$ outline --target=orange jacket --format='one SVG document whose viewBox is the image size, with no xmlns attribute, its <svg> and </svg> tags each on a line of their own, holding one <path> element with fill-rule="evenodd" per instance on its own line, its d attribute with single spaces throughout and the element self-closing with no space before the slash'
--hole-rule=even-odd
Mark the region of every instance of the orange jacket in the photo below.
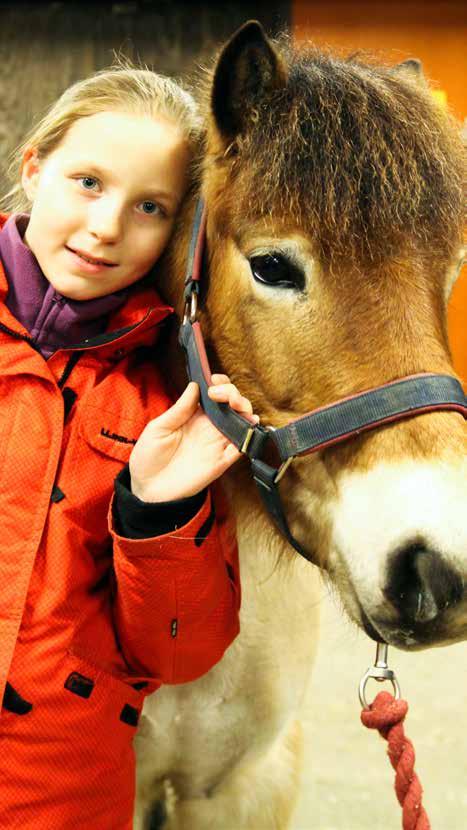
<svg viewBox="0 0 467 830">
<path fill-rule="evenodd" d="M 162 378 L 154 364 L 154 347 L 160 322 L 171 313 L 152 290 L 139 286 L 111 320 L 106 333 L 82 348 L 58 350 L 47 362 L 31 344 L 28 333 L 3 305 L 8 283 L 0 266 L 0 700 L 9 681 L 0 720 L 0 827 L 32 830 L 131 830 L 134 793 L 134 765 L 132 741 L 144 696 L 164 683 L 180 683 L 196 678 L 215 664 L 238 632 L 239 583 L 236 547 L 221 515 L 213 525 L 211 493 L 193 520 L 175 532 L 154 538 L 133 540 L 119 537 L 112 523 L 113 480 L 128 460 L 134 442 L 147 422 L 171 404 Z M 78 395 L 64 423 L 64 390 L 68 388 Z"/>
</svg>

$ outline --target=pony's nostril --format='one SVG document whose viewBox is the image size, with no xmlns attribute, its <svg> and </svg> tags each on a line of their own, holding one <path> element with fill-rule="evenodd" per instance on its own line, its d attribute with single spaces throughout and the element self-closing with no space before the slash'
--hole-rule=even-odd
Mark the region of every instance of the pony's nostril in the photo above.
<svg viewBox="0 0 467 830">
<path fill-rule="evenodd" d="M 443 560 L 440 554 L 417 542 L 406 546 L 395 554 L 389 566 L 387 583 L 384 593 L 387 599 L 396 607 L 404 621 L 423 625 L 434 620 L 448 608 L 461 600 L 463 593 L 463 581 L 457 572 Z"/>
</svg>

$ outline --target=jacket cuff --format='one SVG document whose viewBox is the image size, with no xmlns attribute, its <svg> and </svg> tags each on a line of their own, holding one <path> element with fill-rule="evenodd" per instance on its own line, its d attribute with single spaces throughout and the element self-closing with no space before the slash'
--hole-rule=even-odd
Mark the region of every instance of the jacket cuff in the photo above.
<svg viewBox="0 0 467 830">
<path fill-rule="evenodd" d="M 166 533 L 152 537 L 130 538 L 122 536 L 115 522 L 115 493 L 111 500 L 108 517 L 109 530 L 113 539 L 121 553 L 131 559 L 138 556 L 153 557 L 164 560 L 192 561 L 194 555 L 201 555 L 205 553 L 204 543 L 210 535 L 215 521 L 215 513 L 210 491 L 207 491 L 207 496 L 195 516 L 184 525 Z"/>
<path fill-rule="evenodd" d="M 117 533 L 122 537 L 137 539 L 154 538 L 174 531 L 188 524 L 200 510 L 206 498 L 207 493 L 206 489 L 193 496 L 167 502 L 149 503 L 144 502 L 131 492 L 131 478 L 127 464 L 118 475 L 114 481 L 115 496 L 113 502 L 113 522 Z"/>
</svg>

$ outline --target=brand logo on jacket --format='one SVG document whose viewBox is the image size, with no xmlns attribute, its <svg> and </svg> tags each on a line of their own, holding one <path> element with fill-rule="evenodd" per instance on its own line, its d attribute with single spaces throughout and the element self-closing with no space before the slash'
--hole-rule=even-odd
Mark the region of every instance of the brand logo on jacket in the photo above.
<svg viewBox="0 0 467 830">
<path fill-rule="evenodd" d="M 122 443 L 128 444 L 132 444 L 132 445 L 136 444 L 136 439 L 125 437 L 109 431 L 109 429 L 101 428 L 100 434 L 109 439 L 118 441 Z"/>
</svg>

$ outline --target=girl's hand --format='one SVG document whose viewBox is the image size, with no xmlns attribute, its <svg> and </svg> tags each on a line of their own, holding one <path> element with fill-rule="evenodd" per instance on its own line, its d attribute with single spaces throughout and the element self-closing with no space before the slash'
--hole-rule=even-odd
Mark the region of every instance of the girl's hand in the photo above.
<svg viewBox="0 0 467 830">
<path fill-rule="evenodd" d="M 191 381 L 177 402 L 160 416 L 149 422 L 141 434 L 131 454 L 129 463 L 132 493 L 144 502 L 162 502 L 195 495 L 225 472 L 242 455 L 237 449 L 210 421 L 199 406 L 199 386 Z M 226 375 L 214 374 L 208 393 L 210 398 L 220 403 L 227 403 L 254 424 L 259 423 L 259 417 L 253 414 L 250 401 L 242 396 Z"/>
</svg>

